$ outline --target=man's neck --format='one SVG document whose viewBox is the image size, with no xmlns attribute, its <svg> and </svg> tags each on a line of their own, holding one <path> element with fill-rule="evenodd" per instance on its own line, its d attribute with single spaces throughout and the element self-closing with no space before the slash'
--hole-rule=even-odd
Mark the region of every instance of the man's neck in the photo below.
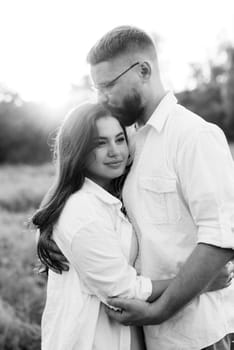
<svg viewBox="0 0 234 350">
<path fill-rule="evenodd" d="M 145 112 L 141 119 L 138 123 L 139 125 L 143 125 L 147 123 L 147 122 L 150 118 L 162 100 L 165 96 L 166 95 L 166 91 L 162 91 L 162 92 L 160 95 L 154 96 L 154 98 L 149 101 L 145 109 Z"/>
</svg>

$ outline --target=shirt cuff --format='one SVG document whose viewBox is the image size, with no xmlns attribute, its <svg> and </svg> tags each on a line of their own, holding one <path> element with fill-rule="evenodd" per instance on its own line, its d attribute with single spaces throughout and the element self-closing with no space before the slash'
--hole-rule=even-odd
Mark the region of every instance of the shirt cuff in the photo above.
<svg viewBox="0 0 234 350">
<path fill-rule="evenodd" d="M 152 292 L 152 283 L 150 278 L 141 276 L 137 276 L 137 286 L 135 296 L 136 299 L 144 300 L 144 301 L 148 299 L 151 296 Z"/>
<path fill-rule="evenodd" d="M 216 228 L 212 227 L 200 226 L 198 230 L 198 238 L 197 243 L 203 243 L 213 245 L 222 248 L 230 249 L 234 249 L 234 229 L 233 229 L 229 227 L 224 227 Z"/>
</svg>

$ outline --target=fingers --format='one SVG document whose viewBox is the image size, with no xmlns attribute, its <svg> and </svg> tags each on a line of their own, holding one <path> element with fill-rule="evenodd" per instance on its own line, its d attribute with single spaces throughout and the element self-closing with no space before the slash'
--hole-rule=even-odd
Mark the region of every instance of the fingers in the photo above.
<svg viewBox="0 0 234 350">
<path fill-rule="evenodd" d="M 120 322 L 121 316 L 122 311 L 118 310 L 114 310 L 112 309 L 106 305 L 105 306 L 105 311 L 108 315 L 110 317 L 114 319 L 119 322 Z"/>
<path fill-rule="evenodd" d="M 109 308 L 108 306 L 105 306 L 105 311 L 109 317 L 113 319 L 119 323 L 123 324 L 124 325 L 130 325 L 130 321 L 129 323 L 128 318 L 124 311 L 117 310 L 117 311 L 114 310 Z"/>
<path fill-rule="evenodd" d="M 125 310 L 129 307 L 129 301 L 127 299 L 119 298 L 108 298 L 108 300 L 107 301 L 109 305 L 113 306 L 113 307 L 118 309 Z"/>
<path fill-rule="evenodd" d="M 228 281 L 234 277 L 234 265 L 232 261 L 229 261 L 220 271 L 217 277 L 218 278 L 221 280 L 225 281 L 229 280 Z"/>
<path fill-rule="evenodd" d="M 35 267 L 33 269 L 34 273 L 41 275 L 42 274 L 46 274 L 48 271 L 48 269 L 46 265 L 45 265 L 38 259 L 36 263 L 35 262 Z"/>
</svg>

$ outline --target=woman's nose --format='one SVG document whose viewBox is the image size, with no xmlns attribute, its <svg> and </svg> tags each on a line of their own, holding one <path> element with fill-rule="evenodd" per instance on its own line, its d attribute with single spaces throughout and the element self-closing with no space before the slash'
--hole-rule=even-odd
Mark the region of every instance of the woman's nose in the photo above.
<svg viewBox="0 0 234 350">
<path fill-rule="evenodd" d="M 116 156 L 119 152 L 118 145 L 117 147 L 116 143 L 111 143 L 109 146 L 108 152 L 109 156 Z"/>
</svg>

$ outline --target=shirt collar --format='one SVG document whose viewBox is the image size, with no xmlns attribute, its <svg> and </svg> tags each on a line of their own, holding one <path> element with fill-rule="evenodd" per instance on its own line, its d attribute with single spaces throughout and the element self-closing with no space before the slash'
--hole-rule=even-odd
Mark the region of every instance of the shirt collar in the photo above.
<svg viewBox="0 0 234 350">
<path fill-rule="evenodd" d="M 100 186 L 93 181 L 86 177 L 85 180 L 83 187 L 84 190 L 88 192 L 90 192 L 100 199 L 103 202 L 107 204 L 114 205 L 118 204 L 119 205 L 121 206 L 122 205 L 119 199 L 110 194 L 110 193 Z"/>
<path fill-rule="evenodd" d="M 171 111 L 177 103 L 177 99 L 176 98 L 172 92 L 168 92 L 163 98 L 158 105 L 148 121 L 147 121 L 146 125 L 150 125 L 155 128 L 158 132 L 160 132 L 165 124 L 169 116 Z"/>
</svg>

